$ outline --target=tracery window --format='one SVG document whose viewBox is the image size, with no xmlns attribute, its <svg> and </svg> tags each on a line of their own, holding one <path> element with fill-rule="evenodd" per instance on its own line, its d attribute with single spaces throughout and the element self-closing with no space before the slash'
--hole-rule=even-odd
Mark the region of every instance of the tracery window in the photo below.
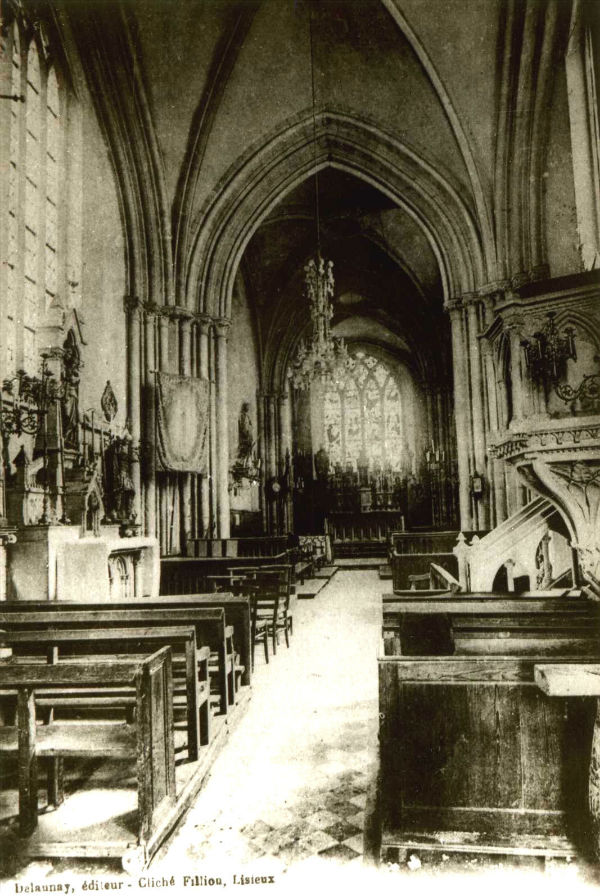
<svg viewBox="0 0 600 896">
<path fill-rule="evenodd" d="M 323 428 L 327 450 L 332 463 L 345 465 L 349 462 L 355 466 L 359 460 L 364 458 L 369 465 L 391 466 L 392 470 L 400 470 L 402 465 L 402 406 L 399 382 L 391 367 L 376 357 L 361 350 L 354 353 L 354 367 L 341 386 L 332 386 L 325 390 L 323 405 Z"/>
</svg>

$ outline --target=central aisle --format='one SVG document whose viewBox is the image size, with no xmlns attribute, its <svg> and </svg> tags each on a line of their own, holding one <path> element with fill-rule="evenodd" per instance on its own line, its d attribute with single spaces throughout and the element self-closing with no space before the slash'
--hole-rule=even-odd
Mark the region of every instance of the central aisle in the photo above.
<svg viewBox="0 0 600 896">
<path fill-rule="evenodd" d="M 289 651 L 282 640 L 276 656 L 266 666 L 260 645 L 256 650 L 257 665 L 249 710 L 215 764 L 210 780 L 200 794 L 177 835 L 153 864 L 153 870 L 180 868 L 184 873 L 191 865 L 195 873 L 256 862 L 275 871 L 314 856 L 350 862 L 361 862 L 366 795 L 376 773 L 377 747 L 377 653 L 380 634 L 381 585 L 375 570 L 338 572 L 314 601 L 298 601 L 294 615 L 294 633 Z"/>
</svg>

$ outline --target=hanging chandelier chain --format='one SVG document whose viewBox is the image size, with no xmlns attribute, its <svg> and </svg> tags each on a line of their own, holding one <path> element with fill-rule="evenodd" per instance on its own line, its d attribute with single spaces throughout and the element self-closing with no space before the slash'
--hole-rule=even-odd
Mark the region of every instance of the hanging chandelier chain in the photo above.
<svg viewBox="0 0 600 896">
<path fill-rule="evenodd" d="M 317 164 L 317 139 L 316 116 L 316 94 L 315 79 L 314 48 L 313 16 L 312 5 L 309 5 L 309 33 L 310 55 L 311 90 L 313 140 L 314 177 L 315 179 L 315 205 L 316 239 L 318 256 L 320 256 L 320 217 L 319 194 L 319 188 Z"/>
</svg>

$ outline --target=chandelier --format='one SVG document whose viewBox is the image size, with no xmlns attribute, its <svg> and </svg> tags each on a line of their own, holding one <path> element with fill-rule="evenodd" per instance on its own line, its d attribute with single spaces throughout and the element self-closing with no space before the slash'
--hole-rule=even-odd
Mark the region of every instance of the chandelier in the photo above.
<svg viewBox="0 0 600 896">
<path fill-rule="evenodd" d="M 305 296 L 310 304 L 312 327 L 311 337 L 308 341 L 302 340 L 290 369 L 290 379 L 293 386 L 302 390 L 310 388 L 312 382 L 317 381 L 326 384 L 334 382 L 339 385 L 354 363 L 348 352 L 344 340 L 333 336 L 331 330 L 331 321 L 333 314 L 332 300 L 334 289 L 333 262 L 324 260 L 319 250 L 316 256 L 305 265 Z"/>
<path fill-rule="evenodd" d="M 532 379 L 539 381 L 548 380 L 555 385 L 559 379 L 567 359 L 577 360 L 574 327 L 566 327 L 563 333 L 559 333 L 555 323 L 555 312 L 548 312 L 546 322 L 542 330 L 535 332 L 531 339 L 522 339 L 521 344 L 524 349 L 527 368 Z"/>
<path fill-rule="evenodd" d="M 309 8 L 310 61 L 315 185 L 316 255 L 304 267 L 305 281 L 304 294 L 310 305 L 312 331 L 308 341 L 302 340 L 290 367 L 289 375 L 291 383 L 295 388 L 305 390 L 316 380 L 324 384 L 335 383 L 340 386 L 354 363 L 349 355 L 343 339 L 333 337 L 331 330 L 331 320 L 333 316 L 332 302 L 334 291 L 333 262 L 322 257 L 320 249 L 320 225 L 316 127 L 312 8 Z"/>
</svg>

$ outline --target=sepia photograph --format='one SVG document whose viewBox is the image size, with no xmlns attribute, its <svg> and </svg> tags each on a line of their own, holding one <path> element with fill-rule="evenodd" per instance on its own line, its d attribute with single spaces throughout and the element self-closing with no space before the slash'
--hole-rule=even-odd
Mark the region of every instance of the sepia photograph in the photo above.
<svg viewBox="0 0 600 896">
<path fill-rule="evenodd" d="M 224 889 L 277 896 L 335 893 L 584 896 L 600 889 L 600 0 L 0 0 L 0 895 L 201 896 Z"/>
</svg>

